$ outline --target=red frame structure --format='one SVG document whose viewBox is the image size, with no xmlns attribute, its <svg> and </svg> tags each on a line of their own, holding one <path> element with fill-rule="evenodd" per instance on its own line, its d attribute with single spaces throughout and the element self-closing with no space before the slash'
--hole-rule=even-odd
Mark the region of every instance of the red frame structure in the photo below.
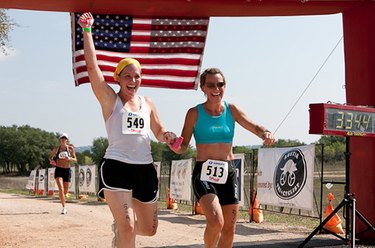
<svg viewBox="0 0 375 248">
<path fill-rule="evenodd" d="M 135 1 L 127 0 L 120 1 L 116 0 L 82 0 L 78 1 L 74 0 L 47 0 L 1 0 L 0 7 L 6 8 L 36 10 L 40 10 L 70 12 L 83 12 L 90 11 L 94 13 L 111 14 L 143 15 L 182 16 L 280 16 L 303 15 L 329 14 L 340 13 L 357 7 L 364 6 L 372 1 L 366 0 L 269 0 L 201 0 L 197 1 L 191 0 L 139 0 Z"/>
<path fill-rule="evenodd" d="M 375 106 L 375 1 L 369 0 L 201 0 L 197 1 L 191 0 L 139 0 L 135 1 L 127 0 L 120 1 L 116 0 L 47 0 L 0 0 L 0 8 L 71 12 L 87 12 L 116 14 L 141 15 L 188 16 L 186 17 L 203 16 L 211 17 L 216 16 L 285 16 L 308 15 L 320 15 L 341 13 L 343 18 L 344 37 L 346 98 L 348 105 L 356 105 Z M 375 139 L 352 136 L 350 145 L 351 163 L 354 169 L 350 174 L 350 191 L 356 194 L 357 209 L 375 225 Z M 364 241 L 375 243 L 375 234 L 370 232 L 363 232 L 355 237 Z M 358 222 L 356 229 L 360 231 L 367 227 Z"/>
</svg>

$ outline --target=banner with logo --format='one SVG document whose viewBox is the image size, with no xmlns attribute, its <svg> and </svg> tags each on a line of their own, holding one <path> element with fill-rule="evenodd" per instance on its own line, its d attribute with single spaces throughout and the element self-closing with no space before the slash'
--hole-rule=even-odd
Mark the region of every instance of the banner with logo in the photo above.
<svg viewBox="0 0 375 248">
<path fill-rule="evenodd" d="M 313 179 L 315 152 L 315 145 L 307 145 L 305 146 L 283 148 L 260 148 L 258 152 L 258 166 L 257 189 L 257 194 L 259 202 L 262 204 L 287 207 L 313 211 Z"/>
<path fill-rule="evenodd" d="M 54 175 L 55 171 L 55 167 L 50 167 L 52 168 L 48 168 L 48 182 L 47 187 L 48 191 L 58 191 L 58 187 L 55 180 Z"/>
<path fill-rule="evenodd" d="M 36 172 L 35 168 L 34 170 L 31 171 L 26 185 L 26 189 L 30 190 L 34 190 L 35 188 Z"/>
<path fill-rule="evenodd" d="M 96 180 L 95 182 L 96 174 L 96 169 L 95 165 L 80 165 L 78 169 L 79 173 L 78 180 L 79 178 L 79 192 L 96 193 Z"/>
<path fill-rule="evenodd" d="M 38 172 L 38 194 L 40 195 L 44 195 L 45 191 L 46 179 L 46 169 L 39 169 Z"/>
<path fill-rule="evenodd" d="M 75 180 L 76 182 L 75 177 L 76 179 L 75 174 L 75 167 L 70 167 L 71 176 L 71 180 L 69 184 L 69 187 L 68 192 L 71 192 L 75 194 L 76 192 L 76 185 Z"/>
<path fill-rule="evenodd" d="M 238 191 L 239 206 L 243 207 L 244 205 L 244 163 L 245 157 L 244 159 L 244 154 L 234 154 L 234 163 L 235 165 L 237 178 L 238 184 L 237 193 Z"/>
<path fill-rule="evenodd" d="M 171 167 L 170 186 L 170 197 L 177 200 L 182 200 L 191 201 L 191 187 L 192 165 L 192 159 L 188 159 L 184 160 L 173 160 L 172 163 Z"/>
</svg>

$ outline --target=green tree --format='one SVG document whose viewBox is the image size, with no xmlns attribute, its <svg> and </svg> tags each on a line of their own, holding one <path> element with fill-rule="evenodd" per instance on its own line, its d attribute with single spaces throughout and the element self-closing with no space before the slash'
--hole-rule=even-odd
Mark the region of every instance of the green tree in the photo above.
<svg viewBox="0 0 375 248">
<path fill-rule="evenodd" d="M 177 154 L 170 150 L 170 149 L 165 143 L 165 148 L 163 151 L 163 160 L 170 161 L 175 160 L 188 159 L 192 158 L 196 156 L 196 152 L 189 144 L 189 146 L 186 151 L 182 154 Z"/>
<path fill-rule="evenodd" d="M 155 161 L 169 161 L 173 160 L 186 159 L 190 158 L 195 157 L 196 153 L 194 149 L 190 146 L 188 148 L 183 154 L 177 154 L 170 150 L 170 149 L 167 144 L 161 142 L 151 141 L 151 147 L 153 159 Z"/>
<path fill-rule="evenodd" d="M 15 171 L 15 167 L 17 158 L 18 156 L 17 151 L 20 149 L 18 148 L 20 144 L 17 144 L 20 139 L 19 134 L 18 132 L 17 134 L 17 126 L 8 127 L 2 126 L 0 128 L 0 161 L 2 162 L 3 172 L 4 173 L 10 173 Z"/>
<path fill-rule="evenodd" d="M 286 147 L 299 146 L 306 145 L 305 143 L 301 142 L 298 140 L 282 139 L 278 139 L 273 146 L 274 147 Z"/>
<path fill-rule="evenodd" d="M 77 160 L 77 164 L 82 165 L 88 165 L 93 164 L 92 155 L 90 151 L 86 150 L 87 151 L 80 152 L 76 152 Z"/>
<path fill-rule="evenodd" d="M 104 156 L 105 154 L 105 152 L 108 146 L 108 139 L 103 137 L 98 138 L 94 139 L 92 149 L 91 148 L 92 160 L 93 162 L 98 165 Z"/>
<path fill-rule="evenodd" d="M 344 161 L 345 159 L 346 144 L 345 137 L 339 136 L 323 136 L 319 139 L 318 144 L 323 144 L 324 154 L 324 162 L 326 162 L 331 163 Z M 317 146 L 316 149 L 317 156 L 318 158 L 321 153 L 322 146 Z"/>
<path fill-rule="evenodd" d="M 37 167 L 47 168 L 49 164 L 48 158 L 51 151 L 58 141 L 56 134 L 47 132 L 37 128 L 33 128 L 27 125 L 19 127 L 15 125 L 11 127 L 0 126 L 0 162 L 3 168 L 3 172 L 6 173 L 17 172 L 21 174 L 26 174 L 31 170 Z"/>
<path fill-rule="evenodd" d="M 242 153 L 246 154 L 250 154 L 252 153 L 252 149 L 248 147 L 244 146 L 233 146 L 233 150 L 232 148 L 234 154 Z"/>
<path fill-rule="evenodd" d="M 22 134 L 23 140 L 25 144 L 24 148 L 22 149 L 24 153 L 24 160 L 22 161 L 24 166 L 28 166 L 24 172 L 27 172 L 39 166 L 46 169 L 49 165 L 49 156 L 52 150 L 59 142 L 56 134 L 47 132 L 42 130 L 38 128 L 33 128 L 27 125 L 26 125 L 18 128 L 18 129 Z"/>
<path fill-rule="evenodd" d="M 151 140 L 151 146 L 152 156 L 154 161 L 162 161 L 163 159 L 163 150 L 165 149 L 165 145 L 163 143 L 159 142 L 158 142 Z"/>
<path fill-rule="evenodd" d="M 84 155 L 81 153 L 76 151 L 75 154 L 76 152 L 77 164 L 82 165 L 84 160 Z"/>
<path fill-rule="evenodd" d="M 90 150 L 84 150 L 86 151 L 82 152 L 83 157 L 84 155 L 84 160 L 82 164 L 93 164 L 92 154 Z"/>
<path fill-rule="evenodd" d="M 0 9 L 0 52 L 6 55 L 7 55 L 7 47 L 10 47 L 9 42 L 9 34 L 10 32 L 16 24 L 13 22 L 12 21 L 7 14 L 5 9 Z"/>
</svg>

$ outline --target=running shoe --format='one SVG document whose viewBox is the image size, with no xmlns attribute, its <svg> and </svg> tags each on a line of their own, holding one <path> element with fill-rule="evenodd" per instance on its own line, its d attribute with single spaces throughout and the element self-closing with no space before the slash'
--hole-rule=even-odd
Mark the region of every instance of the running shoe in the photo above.
<svg viewBox="0 0 375 248">
<path fill-rule="evenodd" d="M 67 213 L 67 209 L 64 207 L 61 212 L 61 214 L 66 215 Z"/>
</svg>

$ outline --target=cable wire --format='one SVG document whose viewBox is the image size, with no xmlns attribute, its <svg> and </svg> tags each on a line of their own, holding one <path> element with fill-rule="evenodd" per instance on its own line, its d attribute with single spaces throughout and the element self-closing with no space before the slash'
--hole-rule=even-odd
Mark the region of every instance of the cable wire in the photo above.
<svg viewBox="0 0 375 248">
<path fill-rule="evenodd" d="M 341 42 L 343 38 L 343 36 L 341 36 L 341 37 L 329 54 L 321 66 L 313 77 L 310 81 L 308 85 L 306 87 L 288 112 L 284 118 L 273 133 L 273 134 L 277 134 L 276 133 L 281 126 L 285 121 L 297 104 L 302 97 L 318 75 L 329 59 L 338 46 Z"/>
</svg>

